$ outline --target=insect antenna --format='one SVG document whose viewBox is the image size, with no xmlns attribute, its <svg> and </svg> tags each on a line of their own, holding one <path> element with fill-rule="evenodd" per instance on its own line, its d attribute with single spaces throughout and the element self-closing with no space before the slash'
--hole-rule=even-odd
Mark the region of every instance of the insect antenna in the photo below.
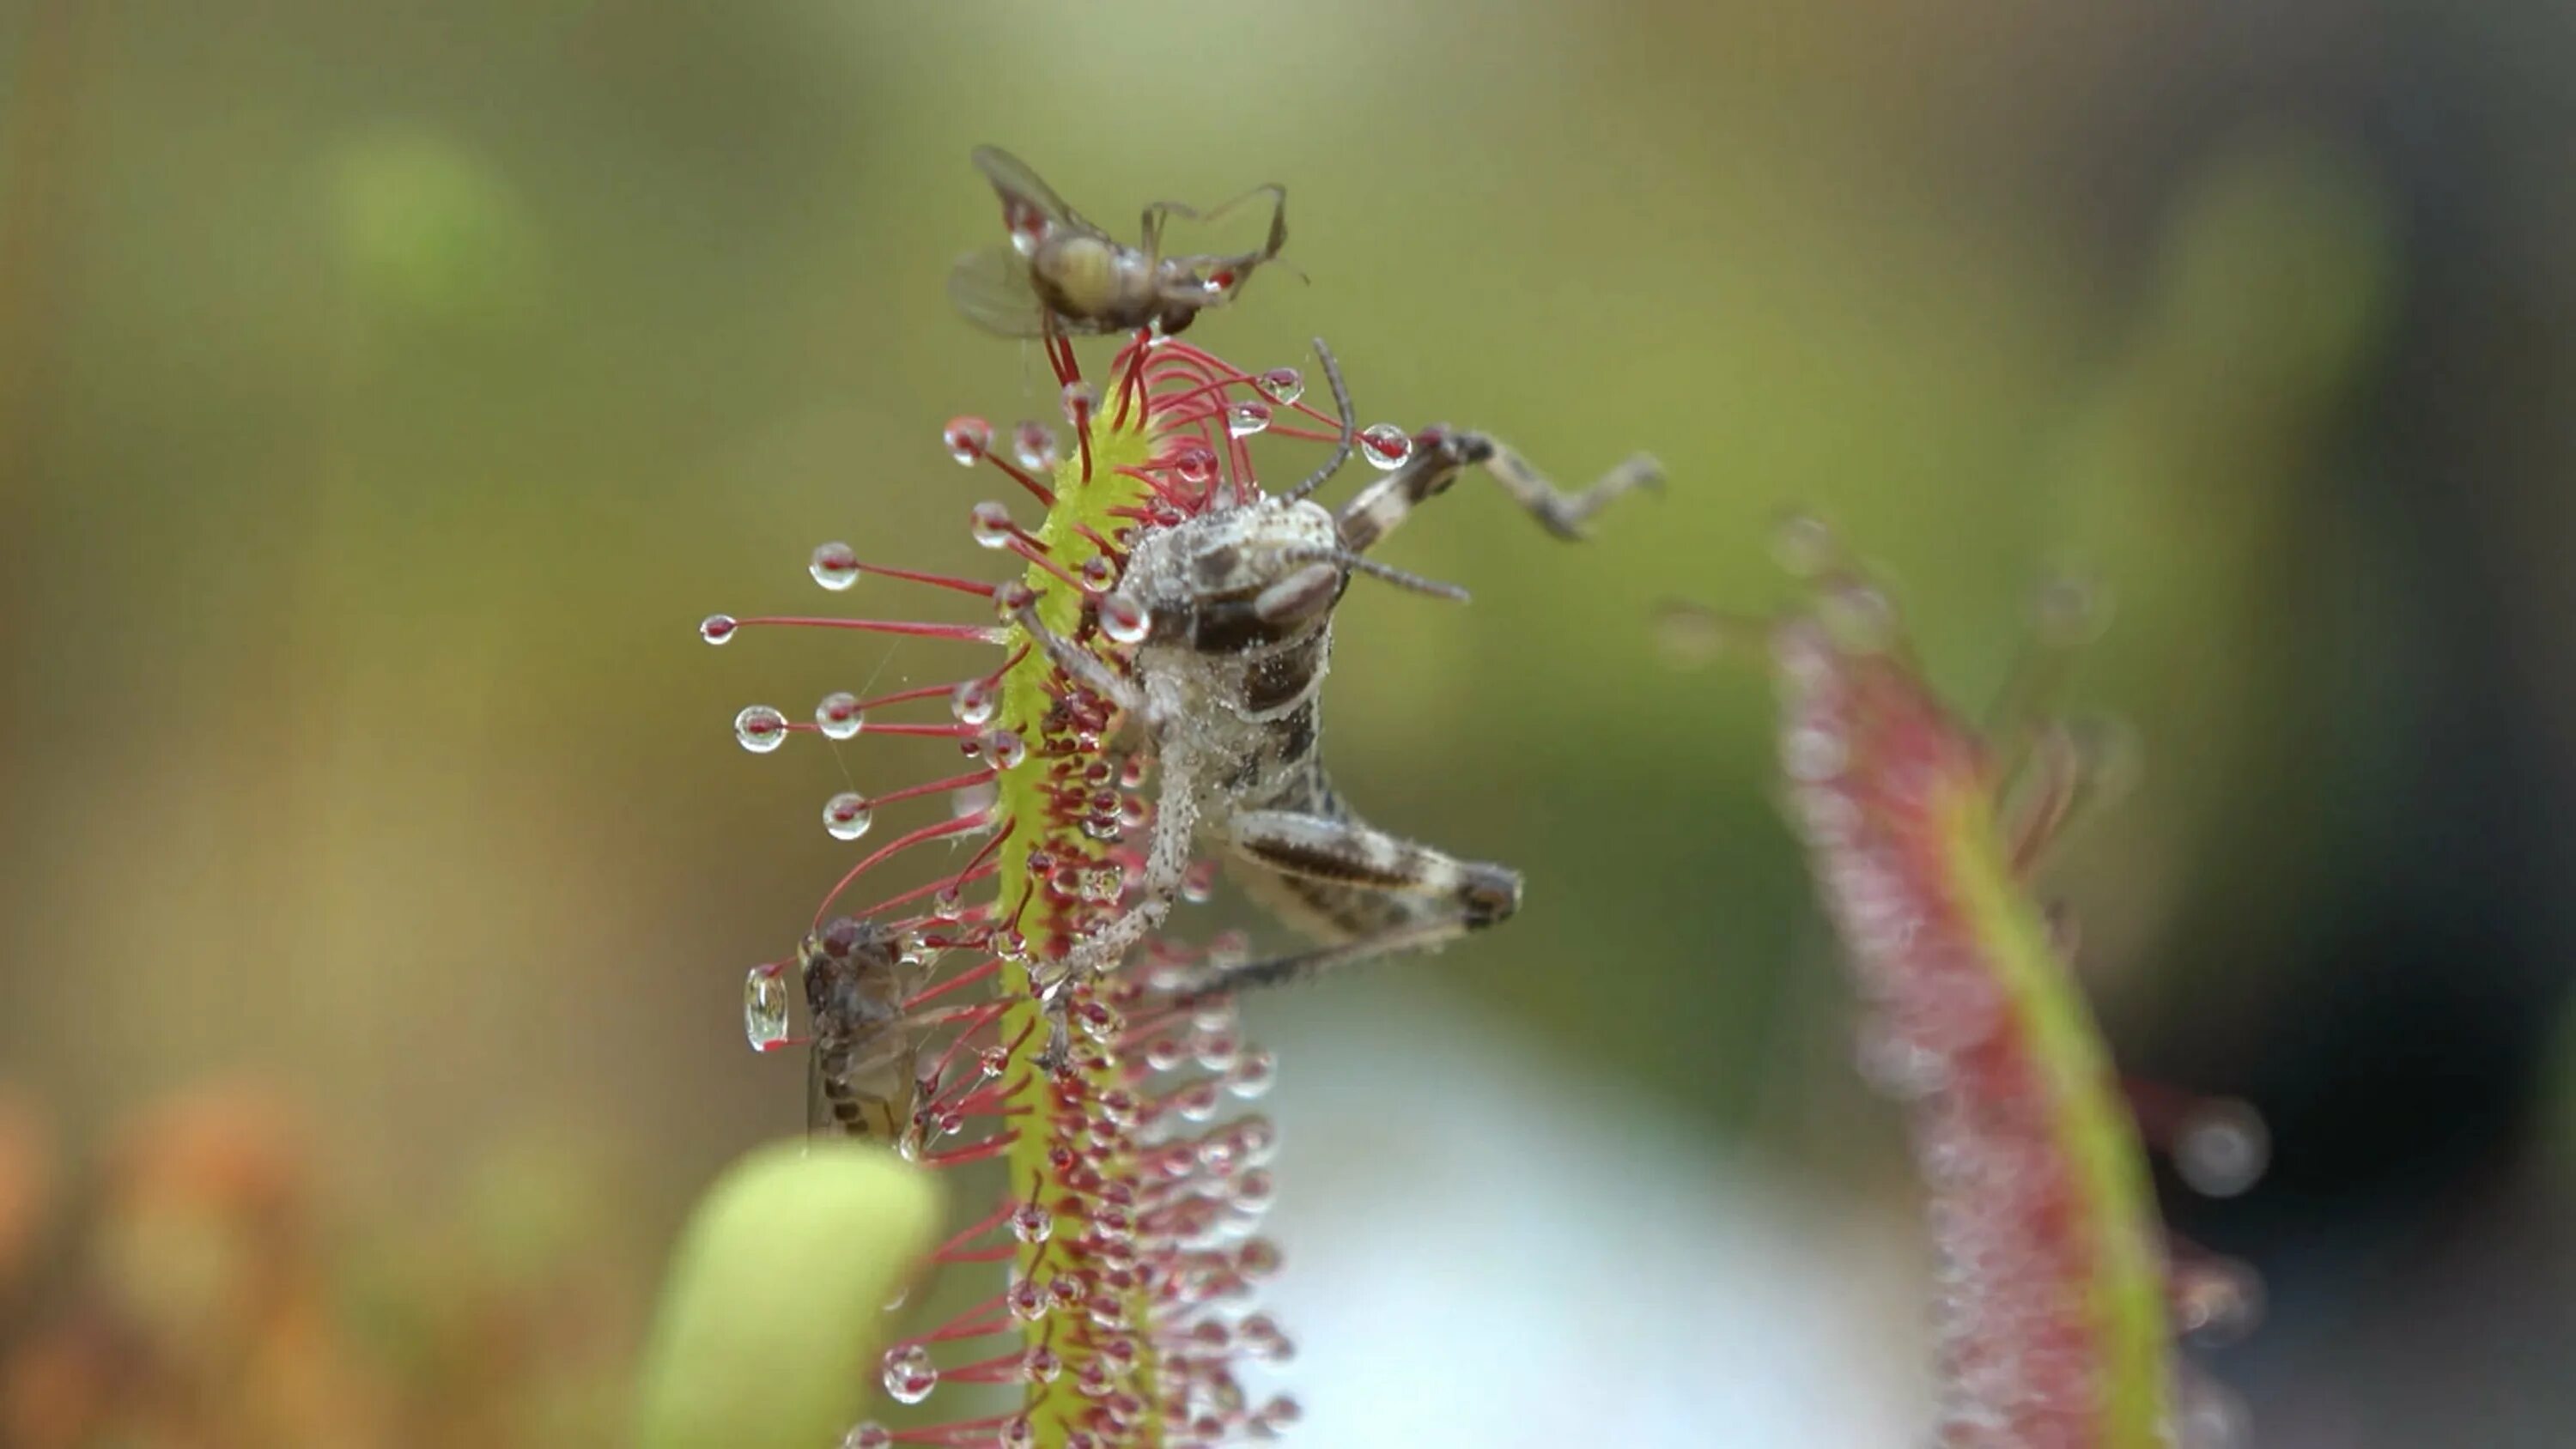
<svg viewBox="0 0 2576 1449">
<path fill-rule="evenodd" d="M 1325 562 L 1384 581 L 1408 591 L 1457 602 L 1467 602 L 1471 596 L 1465 588 L 1400 569 L 1345 550 L 1332 549 L 1291 550 L 1283 556 L 1294 562 Z"/>
<path fill-rule="evenodd" d="M 1356 446 L 1355 411 L 1345 382 L 1329 349 L 1321 338 L 1314 338 L 1312 344 L 1333 396 L 1341 425 L 1341 432 L 1335 452 L 1319 469 L 1284 495 L 1291 502 L 1303 500 L 1324 485 L 1347 463 Z"/>
</svg>

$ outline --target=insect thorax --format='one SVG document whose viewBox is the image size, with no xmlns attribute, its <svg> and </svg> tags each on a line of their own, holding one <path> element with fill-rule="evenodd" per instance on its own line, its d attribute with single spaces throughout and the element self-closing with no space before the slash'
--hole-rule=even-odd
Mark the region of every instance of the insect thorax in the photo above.
<svg viewBox="0 0 2576 1449">
<path fill-rule="evenodd" d="M 1139 681 L 1166 721 L 1157 744 L 1167 751 L 1187 751 L 1213 763 L 1205 783 L 1245 804 L 1266 803 L 1314 754 L 1317 694 L 1330 661 L 1331 607 L 1289 620 L 1265 620 L 1255 606 L 1265 592 L 1339 552 L 1333 516 L 1313 502 L 1273 499 L 1198 517 L 1144 539 L 1131 559 L 1126 588 L 1155 620 L 1151 637 L 1138 656 Z M 1346 577 L 1333 565 L 1334 593 Z"/>
</svg>

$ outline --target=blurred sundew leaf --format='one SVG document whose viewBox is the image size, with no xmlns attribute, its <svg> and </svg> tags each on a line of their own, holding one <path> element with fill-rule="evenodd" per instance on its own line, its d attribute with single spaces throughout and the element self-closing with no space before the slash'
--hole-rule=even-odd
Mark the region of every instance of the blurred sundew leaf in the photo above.
<svg viewBox="0 0 2576 1449">
<path fill-rule="evenodd" d="M 355 292 L 366 303 L 397 315 L 430 321 L 499 316 L 516 310 L 536 287 L 541 253 L 538 229 L 505 179 L 458 144 L 423 131 L 398 130 L 372 133 L 345 141 L 336 151 L 330 183 L 338 247 Z"/>
<path fill-rule="evenodd" d="M 862 1143 L 790 1143 L 762 1149 L 734 1164 L 702 1200 L 685 1229 L 667 1279 L 641 1373 L 638 1442 L 647 1449 L 710 1449 L 714 1446 L 797 1449 L 831 1443 L 864 1413 L 870 1381 L 866 1371 L 883 1342 L 886 1306 L 907 1284 L 930 1246 L 942 1207 L 932 1181 L 882 1148 Z"/>
</svg>

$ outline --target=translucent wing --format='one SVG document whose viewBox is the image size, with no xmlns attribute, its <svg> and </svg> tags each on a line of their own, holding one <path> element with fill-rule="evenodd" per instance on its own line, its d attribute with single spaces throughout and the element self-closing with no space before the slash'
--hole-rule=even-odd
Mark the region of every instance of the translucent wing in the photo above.
<svg viewBox="0 0 2576 1449">
<path fill-rule="evenodd" d="M 1029 166 L 999 147 L 979 146 L 973 154 L 974 162 L 1006 202 L 1028 207 L 1050 223 L 1067 225 L 1104 236 L 1100 229 L 1073 209 Z"/>
<path fill-rule="evenodd" d="M 962 256 L 949 273 L 948 290 L 952 303 L 966 318 L 989 331 L 1009 338 L 1034 338 L 1044 335 L 1046 310 L 1030 282 L 1027 260 L 1005 243 Z"/>
<path fill-rule="evenodd" d="M 806 1130 L 809 1136 L 839 1136 L 842 1131 L 830 1100 L 820 1049 L 816 1048 L 808 1051 Z"/>
</svg>

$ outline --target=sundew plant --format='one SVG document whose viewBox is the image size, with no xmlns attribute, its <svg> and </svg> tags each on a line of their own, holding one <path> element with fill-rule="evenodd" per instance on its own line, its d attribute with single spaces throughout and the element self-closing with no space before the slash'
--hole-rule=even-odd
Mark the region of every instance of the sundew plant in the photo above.
<svg viewBox="0 0 2576 1449">
<path fill-rule="evenodd" d="M 1034 645 L 1022 620 L 1032 617 L 1110 670 L 1123 670 L 1151 623 L 1117 588 L 1142 534 L 1261 496 L 1256 454 L 1277 439 L 1348 440 L 1348 423 L 1307 404 L 1297 368 L 1247 372 L 1180 340 L 1145 335 L 1123 345 L 1096 386 L 1069 345 L 1051 345 L 1066 429 L 1025 421 L 1002 433 L 980 418 L 952 419 L 942 441 L 956 463 L 991 470 L 1020 500 L 974 506 L 973 539 L 1020 566 L 996 583 L 870 562 L 840 542 L 813 551 L 812 578 L 835 593 L 869 579 L 963 602 L 958 620 L 712 616 L 700 630 L 715 645 L 774 628 L 838 629 L 948 641 L 989 661 L 952 682 L 865 698 L 836 692 L 802 718 L 756 704 L 734 722 L 743 748 L 769 754 L 796 736 L 924 735 L 956 742 L 961 771 L 871 795 L 841 793 L 823 805 L 824 828 L 844 841 L 891 833 L 832 886 L 814 915 L 812 950 L 832 951 L 860 921 L 889 936 L 912 988 L 891 1000 L 877 1028 L 906 1042 L 894 1137 L 904 1155 L 932 1170 L 998 1161 L 1007 1180 L 1002 1195 L 929 1255 L 944 1272 L 981 1275 L 990 1285 L 967 1310 L 896 1340 L 877 1364 L 884 1399 L 929 1408 L 925 1422 L 866 1419 L 845 1431 L 846 1449 L 899 1445 L 1205 1446 L 1272 1438 L 1298 1417 L 1296 1400 L 1246 1381 L 1246 1366 L 1288 1359 L 1290 1340 L 1252 1301 L 1280 1256 L 1255 1230 L 1272 1197 L 1270 1123 L 1226 1109 L 1268 1087 L 1273 1058 L 1242 1038 L 1226 1002 L 1183 1004 L 1169 989 L 1242 946 L 1221 938 L 1198 950 L 1156 936 L 1097 978 L 1054 969 L 1127 906 L 1145 870 L 1138 843 L 1151 821 L 1153 762 L 1123 742 L 1117 708 Z M 795 960 L 755 966 L 745 982 L 746 1023 L 755 1048 L 794 1046 Z M 960 865 L 880 899 L 859 901 L 889 861 L 936 841 L 975 841 Z M 1016 1386 L 1020 1402 L 997 1413 L 931 1414 L 972 1383 Z M 1408 436 L 1383 425 L 1361 435 L 1361 456 L 1390 469 L 1411 452 Z M 1201 867 L 1183 889 L 1202 898 L 1212 881 Z"/>
<path fill-rule="evenodd" d="M 870 1410 L 857 1392 L 800 1396 L 783 1435 L 750 1432 L 748 1399 L 654 1392 L 693 1352 L 763 1339 L 667 1313 L 647 1387 L 652 1444 L 718 1443 L 1200 1449 L 1277 1439 L 1300 1415 L 1272 1378 L 1291 1341 L 1256 1301 L 1282 1255 L 1257 1229 L 1274 1196 L 1272 1124 L 1238 1107 L 1267 1089 L 1276 1067 L 1207 987 L 1245 962 L 1241 940 L 1188 944 L 1160 932 L 1170 895 L 1205 899 L 1214 867 L 1172 853 L 1199 802 L 1164 721 L 1137 729 L 1139 649 L 1159 636 L 1130 566 L 1196 521 L 1265 504 L 1264 458 L 1290 439 L 1335 449 L 1287 498 L 1301 498 L 1353 451 L 1383 472 L 1473 442 L 1505 490 L 1564 538 L 1607 498 L 1661 476 L 1642 454 L 1580 497 L 1561 495 L 1483 435 L 1356 425 L 1337 367 L 1317 344 L 1335 408 L 1310 406 L 1297 368 L 1251 372 L 1149 326 L 1124 339 L 1095 381 L 1066 338 L 1047 335 L 1063 424 L 950 419 L 940 441 L 953 461 L 1008 486 L 969 514 L 973 541 L 1009 561 L 996 579 L 925 572 L 826 542 L 808 560 L 817 586 L 924 602 L 895 616 L 711 615 L 699 631 L 714 646 L 780 629 L 837 630 L 944 644 L 962 661 L 955 679 L 870 696 L 836 691 L 806 710 L 744 707 L 733 723 L 741 747 L 769 756 L 799 735 L 946 739 L 960 752 L 955 772 L 824 802 L 821 823 L 836 840 L 875 843 L 822 896 L 796 952 L 747 972 L 744 1022 L 755 1050 L 810 1048 L 821 1121 L 879 1144 L 764 1233 L 798 1251 L 772 1314 L 791 1320 L 841 1256 L 916 1260 L 950 1308 L 914 1324 L 879 1308 L 907 1301 L 913 1268 L 867 1267 L 861 1327 L 805 1345 L 808 1378 L 864 1356 Z M 1804 521 L 1786 536 L 1812 590 L 1806 604 L 1762 629 L 1778 679 L 1787 808 L 1866 1005 L 1864 1060 L 1873 1079 L 1905 1104 L 1938 1264 L 1936 1441 L 1950 1449 L 2215 1449 L 2241 1439 L 2241 1416 L 2174 1354 L 2176 1333 L 2226 1330 L 2251 1312 L 2247 1274 L 2167 1237 L 2157 1213 L 2146 1149 L 2170 1150 L 2189 1183 L 2234 1192 L 2260 1167 L 2260 1126 L 2240 1107 L 2122 1083 L 2070 969 L 2072 930 L 2029 889 L 2038 860 L 2100 778 L 2077 730 L 2040 717 L 2029 677 L 1992 730 L 1970 729 L 1922 681 L 1888 601 Z M 1260 593 L 1315 618 L 1358 570 L 1429 592 L 1453 592 L 1356 555 L 1458 469 L 1389 478 L 1292 561 L 1318 565 Z M 1409 861 L 1495 874 L 1493 916 L 1439 923 L 1450 935 L 1508 915 L 1519 877 L 1389 840 L 1370 859 L 1312 856 L 1394 894 L 1426 886 Z M 920 1171 L 946 1181 L 1000 1182 L 939 1231 Z M 679 1299 L 722 1277 L 721 1251 L 684 1250 Z M 948 853 L 926 882 L 892 875 L 935 845 Z M 2050 612 L 2055 637 L 2081 631 L 2068 594 Z M 1321 682 L 1321 638 L 1295 688 Z M 757 1192 L 719 1192 L 715 1222 Z M 1287 758 L 1312 752 L 1310 714 Z"/>
<path fill-rule="evenodd" d="M 1803 518 L 1787 526 L 1784 553 L 1815 581 L 1810 601 L 1768 630 L 1781 707 L 1779 747 L 1787 808 L 1867 1009 L 1861 1057 L 1871 1079 L 1905 1104 L 1936 1257 L 1937 1442 L 1949 1449 L 2214 1449 L 2243 1442 L 2242 1412 L 2173 1353 L 2175 1332 L 2229 1332 L 2251 1311 L 2251 1281 L 2241 1268 L 2166 1239 L 2157 1213 L 2141 1127 L 2173 1152 L 2187 1180 L 2214 1194 L 2241 1190 L 2260 1169 L 2259 1125 L 2242 1106 L 2123 1085 L 2070 968 L 2072 923 L 2036 903 L 2030 874 L 2105 771 L 2104 752 L 2037 712 L 2056 656 L 2089 624 L 2086 595 L 2069 585 L 2053 586 L 2043 608 L 2043 637 L 1989 732 L 1968 727 L 1926 685 L 1887 597 L 1841 560 L 1821 527 Z"/>
</svg>

